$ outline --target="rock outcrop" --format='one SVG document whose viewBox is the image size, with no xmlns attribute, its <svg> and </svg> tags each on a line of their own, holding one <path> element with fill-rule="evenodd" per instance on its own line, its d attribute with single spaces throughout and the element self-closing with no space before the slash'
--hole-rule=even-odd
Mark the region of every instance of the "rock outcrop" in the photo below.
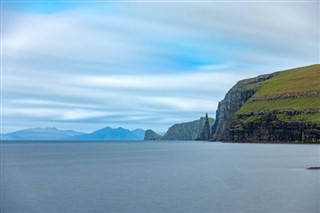
<svg viewBox="0 0 320 213">
<path fill-rule="evenodd" d="M 145 131 L 144 141 L 145 140 L 160 140 L 162 136 L 153 131 L 154 130 L 149 129 Z"/>
<path fill-rule="evenodd" d="M 219 104 L 216 116 L 216 121 L 212 129 L 212 141 L 219 141 L 242 142 L 297 142 L 301 143 L 320 142 L 320 87 L 319 83 L 320 75 L 320 65 L 314 65 L 260 76 L 255 78 L 239 81 L 226 95 L 224 99 Z"/>
</svg>

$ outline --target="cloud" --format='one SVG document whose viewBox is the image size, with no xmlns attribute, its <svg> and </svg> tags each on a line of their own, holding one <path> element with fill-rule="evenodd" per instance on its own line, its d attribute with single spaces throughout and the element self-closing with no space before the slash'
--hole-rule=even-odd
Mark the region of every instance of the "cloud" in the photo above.
<svg viewBox="0 0 320 213">
<path fill-rule="evenodd" d="M 109 118 L 105 120 L 106 125 L 110 125 L 110 118 L 116 115 L 119 122 L 127 123 L 134 118 L 136 122 L 151 116 L 154 120 L 158 120 L 162 117 L 170 117 L 177 116 L 173 120 L 181 121 L 181 114 L 175 116 L 174 112 L 186 113 L 183 118 L 190 116 L 188 119 L 195 119 L 194 114 L 202 115 L 205 112 L 209 111 L 213 113 L 216 107 L 216 103 L 219 99 L 215 99 L 214 94 L 220 91 L 225 90 L 232 85 L 227 82 L 221 82 L 221 78 L 237 79 L 237 75 L 232 76 L 227 74 L 220 73 L 190 73 L 173 74 L 169 75 L 157 74 L 137 77 L 133 75 L 109 75 L 98 76 L 94 75 L 79 75 L 43 73 L 47 78 L 40 76 L 41 84 L 35 84 L 33 80 L 38 79 L 37 76 L 11 76 L 4 81 L 4 90 L 5 98 L 3 104 L 4 110 L 4 114 L 9 117 L 22 117 L 29 118 L 28 122 L 32 122 L 32 119 L 45 121 L 48 120 L 59 122 L 93 122 L 101 121 L 100 117 Z M 16 82 L 16 84 L 11 84 L 8 82 Z"/>
<path fill-rule="evenodd" d="M 152 128 L 162 131 L 174 123 L 193 120 L 207 112 L 214 116 L 217 104 L 236 81 L 261 74 L 314 63 L 318 63 L 319 25 L 317 2 L 166 2 L 128 2 L 114 3 L 55 5 L 55 10 L 47 10 L 44 4 L 35 11 L 18 9 L 16 4 L 5 8 L 3 16 L 3 71 L 3 128 L 5 132 L 25 127 L 42 126 L 56 126 L 62 128 L 76 128 L 83 131 L 89 131 L 108 125 L 128 127 Z"/>
</svg>

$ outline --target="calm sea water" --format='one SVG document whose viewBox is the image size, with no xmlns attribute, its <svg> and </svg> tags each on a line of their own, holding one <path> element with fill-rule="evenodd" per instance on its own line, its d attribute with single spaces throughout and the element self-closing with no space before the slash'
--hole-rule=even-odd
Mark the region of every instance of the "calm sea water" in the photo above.
<svg viewBox="0 0 320 213">
<path fill-rule="evenodd" d="M 305 170 L 307 167 L 320 165 L 319 145 L 236 144 L 197 142 L 64 142 L 25 142 L 15 143 L 3 142 L 1 146 L 2 169 L 1 180 L 1 213 L 8 212 L 91 212 L 135 212 L 140 213 L 159 212 L 174 213 L 200 212 L 269 213 L 320 212 L 320 171 Z"/>
</svg>

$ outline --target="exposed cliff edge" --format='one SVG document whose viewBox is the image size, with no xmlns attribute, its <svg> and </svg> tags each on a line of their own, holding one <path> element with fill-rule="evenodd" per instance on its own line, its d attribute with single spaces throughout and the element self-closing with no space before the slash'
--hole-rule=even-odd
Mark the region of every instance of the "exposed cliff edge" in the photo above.
<svg viewBox="0 0 320 213">
<path fill-rule="evenodd" d="M 229 131 L 231 124 L 231 120 L 234 115 L 244 104 L 257 90 L 259 86 L 259 83 L 267 80 L 275 76 L 277 74 L 275 73 L 271 74 L 263 75 L 257 77 L 244 80 L 237 82 L 235 86 L 230 89 L 223 100 L 219 102 L 218 107 L 216 114 L 216 120 L 213 127 L 212 131 L 213 135 L 213 140 L 218 141 L 229 141 L 230 139 Z"/>
<path fill-rule="evenodd" d="M 223 100 L 219 103 L 216 115 L 216 121 L 212 129 L 212 140 L 217 141 L 246 142 L 302 142 L 306 143 L 313 142 L 320 142 L 320 87 L 319 83 L 320 75 L 320 65 L 313 65 L 260 76 L 240 81 L 233 87 L 229 91 Z"/>
<path fill-rule="evenodd" d="M 162 136 L 153 131 L 154 130 L 149 129 L 145 131 L 144 141 L 145 140 L 160 140 Z"/>
</svg>

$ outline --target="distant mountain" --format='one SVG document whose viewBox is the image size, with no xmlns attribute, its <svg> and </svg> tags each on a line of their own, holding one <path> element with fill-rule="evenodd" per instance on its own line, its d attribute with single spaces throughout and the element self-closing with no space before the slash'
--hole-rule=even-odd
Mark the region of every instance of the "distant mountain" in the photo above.
<svg viewBox="0 0 320 213">
<path fill-rule="evenodd" d="M 101 129 L 88 134 L 84 134 L 65 138 L 67 140 L 104 140 L 121 141 L 138 140 L 142 140 L 140 136 L 135 134 L 141 134 L 141 130 L 134 130 L 134 132 L 131 132 L 130 130 L 122 128 L 121 127 L 117 128 L 106 127 L 106 128 Z"/>
<path fill-rule="evenodd" d="M 3 140 L 59 140 L 68 137 L 84 134 L 84 133 L 71 130 L 60 130 L 54 127 L 50 127 L 46 128 L 33 128 L 16 131 L 11 133 L 3 134 L 2 137 Z"/>
<path fill-rule="evenodd" d="M 149 129 L 145 131 L 144 141 L 145 140 L 160 140 L 162 136 L 153 131 L 154 130 Z"/>
<path fill-rule="evenodd" d="M 139 140 L 143 140 L 144 139 L 145 131 L 146 130 L 140 129 L 139 128 L 131 131 L 131 132 L 137 136 L 138 136 Z"/>
</svg>

